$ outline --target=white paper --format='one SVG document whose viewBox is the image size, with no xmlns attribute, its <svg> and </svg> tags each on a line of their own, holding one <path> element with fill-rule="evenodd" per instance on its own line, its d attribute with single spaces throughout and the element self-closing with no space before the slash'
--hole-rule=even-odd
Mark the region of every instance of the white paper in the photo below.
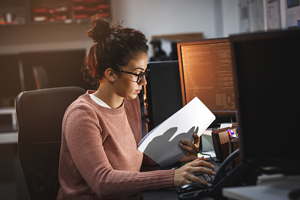
<svg viewBox="0 0 300 200">
<path fill-rule="evenodd" d="M 260 31 L 264 30 L 264 13 L 263 4 L 263 0 L 251 0 L 250 3 L 250 30 L 253 31 Z"/>
<path fill-rule="evenodd" d="M 232 123 L 223 123 L 220 125 L 220 129 L 227 128 L 227 127 L 230 128 L 232 127 Z"/>
<path fill-rule="evenodd" d="M 138 145 L 138 150 L 139 150 L 151 158 L 155 161 L 161 166 L 167 166 L 174 163 L 181 158 L 187 153 L 180 145 L 180 141 L 183 139 L 193 142 L 193 133 L 196 133 L 200 136 L 208 127 L 215 119 L 215 117 L 211 111 L 196 97 L 193 100 L 162 123 L 150 132 L 142 139 Z"/>
<path fill-rule="evenodd" d="M 279 0 L 271 0 L 267 1 L 267 20 L 267 26 L 268 30 L 275 29 L 280 29 L 281 27 L 281 23 L 280 8 L 280 4 Z"/>
<path fill-rule="evenodd" d="M 239 0 L 239 12 L 240 18 L 239 22 L 240 32 L 249 32 L 250 30 L 250 13 L 249 15 L 250 11 L 250 7 L 248 1 L 249 0 Z"/>
</svg>

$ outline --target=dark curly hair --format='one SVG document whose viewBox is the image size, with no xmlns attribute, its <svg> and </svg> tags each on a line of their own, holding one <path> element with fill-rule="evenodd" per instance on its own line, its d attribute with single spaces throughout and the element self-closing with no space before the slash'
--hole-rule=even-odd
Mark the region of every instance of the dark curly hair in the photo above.
<svg viewBox="0 0 300 200">
<path fill-rule="evenodd" d="M 87 33 L 88 36 L 92 38 L 95 43 L 91 47 L 88 54 L 85 58 L 84 65 L 82 68 L 85 80 L 93 84 L 97 84 L 104 74 L 104 71 L 108 68 L 112 68 L 117 74 L 122 66 L 126 66 L 130 60 L 135 58 L 138 54 L 142 52 L 147 53 L 148 51 L 147 40 L 144 34 L 137 30 L 129 28 L 124 28 L 118 23 L 111 27 L 108 21 L 101 17 L 101 13 L 94 16 L 94 17 L 90 25 L 90 29 Z"/>
</svg>

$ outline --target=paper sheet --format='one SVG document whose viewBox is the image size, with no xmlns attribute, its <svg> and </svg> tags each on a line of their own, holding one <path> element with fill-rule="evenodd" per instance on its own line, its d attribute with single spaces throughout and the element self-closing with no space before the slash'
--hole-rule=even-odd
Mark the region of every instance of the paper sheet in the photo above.
<svg viewBox="0 0 300 200">
<path fill-rule="evenodd" d="M 167 166 L 174 163 L 181 158 L 187 153 L 180 145 L 180 141 L 183 139 L 193 142 L 193 133 L 196 133 L 200 136 L 208 127 L 215 119 L 215 117 L 211 111 L 196 97 L 193 100 L 162 123 L 150 132 L 142 139 L 138 145 L 138 150 L 139 150 L 151 158 L 155 161 L 161 166 Z"/>
</svg>

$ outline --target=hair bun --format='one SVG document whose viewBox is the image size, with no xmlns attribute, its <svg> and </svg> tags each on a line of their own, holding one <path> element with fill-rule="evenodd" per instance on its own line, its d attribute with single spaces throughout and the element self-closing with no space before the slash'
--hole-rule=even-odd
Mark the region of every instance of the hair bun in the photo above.
<svg viewBox="0 0 300 200">
<path fill-rule="evenodd" d="M 106 39 L 109 35 L 111 30 L 109 22 L 103 18 L 98 15 L 100 14 L 97 14 L 93 19 L 90 25 L 90 29 L 88 30 L 87 35 L 92 38 L 94 42 L 101 42 L 106 40 Z"/>
</svg>

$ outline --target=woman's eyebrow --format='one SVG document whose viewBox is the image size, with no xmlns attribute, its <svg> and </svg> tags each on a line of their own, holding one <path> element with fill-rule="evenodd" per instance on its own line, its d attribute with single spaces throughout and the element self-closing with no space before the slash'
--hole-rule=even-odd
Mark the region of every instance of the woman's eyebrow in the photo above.
<svg viewBox="0 0 300 200">
<path fill-rule="evenodd" d="M 140 67 L 133 69 L 135 70 L 140 70 L 144 71 L 146 69 L 142 68 L 138 68 Z"/>
</svg>

